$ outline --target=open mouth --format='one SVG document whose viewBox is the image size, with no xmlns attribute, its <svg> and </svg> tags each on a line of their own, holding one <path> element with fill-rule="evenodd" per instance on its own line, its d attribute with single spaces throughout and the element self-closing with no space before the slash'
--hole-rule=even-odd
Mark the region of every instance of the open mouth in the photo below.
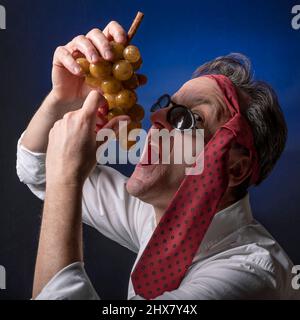
<svg viewBox="0 0 300 320">
<path fill-rule="evenodd" d="M 146 144 L 142 153 L 140 161 L 138 165 L 143 167 L 161 164 L 162 162 L 162 149 L 163 151 L 162 139 L 159 138 L 159 140 L 152 138 L 158 134 L 160 129 L 159 127 L 158 127 L 154 124 L 150 129 L 147 136 Z"/>
</svg>

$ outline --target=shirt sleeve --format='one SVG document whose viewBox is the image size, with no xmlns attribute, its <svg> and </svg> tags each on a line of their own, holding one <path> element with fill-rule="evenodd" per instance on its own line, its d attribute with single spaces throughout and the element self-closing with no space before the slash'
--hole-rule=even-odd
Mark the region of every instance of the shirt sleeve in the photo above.
<svg viewBox="0 0 300 320">
<path fill-rule="evenodd" d="M 36 195 L 39 199 L 44 200 L 45 194 L 46 180 L 45 169 L 45 165 L 46 153 L 41 153 L 33 152 L 24 147 L 21 143 L 21 140 L 24 134 L 24 132 L 19 139 L 17 145 L 17 150 L 16 171 L 20 181 L 27 185 L 34 195 Z"/>
<path fill-rule="evenodd" d="M 35 299 L 36 300 L 100 300 L 100 298 L 90 282 L 90 280 L 85 271 L 83 263 L 79 262 L 75 262 L 58 272 L 46 285 Z"/>
<path fill-rule="evenodd" d="M 83 189 L 83 195 L 82 208 L 83 222 L 93 227 L 107 237 L 134 252 L 137 253 L 139 249 L 144 227 L 149 220 L 149 216 L 154 215 L 153 207 L 128 194 L 125 186 L 127 178 L 113 168 L 98 165 L 92 172 L 85 182 Z M 21 182 L 25 183 L 33 193 L 43 201 L 45 197 L 46 176 L 45 171 L 45 161 L 46 157 L 45 153 L 38 153 L 30 151 L 21 144 L 22 135 L 18 142 L 17 151 L 17 160 L 16 167 L 18 176 Z"/>
</svg>

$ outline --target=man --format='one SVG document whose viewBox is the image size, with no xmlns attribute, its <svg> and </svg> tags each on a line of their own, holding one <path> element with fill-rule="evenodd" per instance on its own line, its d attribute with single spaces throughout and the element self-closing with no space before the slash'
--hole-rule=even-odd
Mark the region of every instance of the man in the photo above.
<svg viewBox="0 0 300 320">
<path fill-rule="evenodd" d="M 136 167 L 129 180 L 110 167 L 95 166 L 96 143 L 94 125 L 117 130 L 119 120 L 127 120 L 126 116 L 114 119 L 107 124 L 101 115 L 96 121 L 95 113 L 99 107 L 104 115 L 106 102 L 99 92 L 93 91 L 84 84 L 82 72 L 74 60 L 75 54 L 81 52 L 91 63 L 103 58 L 108 60 L 113 58 L 109 43 L 111 39 L 122 43 L 126 43 L 126 32 L 117 22 L 111 22 L 104 30 L 94 29 L 85 36 L 78 36 L 65 46 L 57 48 L 54 56 L 52 78 L 54 87 L 31 121 L 18 143 L 17 170 L 20 180 L 27 184 L 34 194 L 45 201 L 33 289 L 33 299 L 99 299 L 83 268 L 82 235 L 82 221 L 94 227 L 104 235 L 137 253 L 137 258 L 133 270 L 138 264 L 154 232 L 159 227 L 169 205 L 185 177 L 185 165 L 163 164 Z M 213 218 L 186 272 L 177 287 L 171 290 L 163 290 L 151 299 L 296 299 L 296 292 L 291 289 L 291 261 L 269 233 L 252 217 L 247 190 L 254 169 L 249 151 L 232 143 L 226 164 L 227 187 L 217 207 L 217 212 Z M 197 128 L 204 128 L 206 146 L 213 138 L 215 133 L 230 120 L 229 106 L 215 80 L 204 75 L 223 75 L 227 82 L 233 83 L 237 92 L 240 111 L 251 127 L 259 162 L 258 184 L 268 176 L 283 151 L 286 138 L 286 125 L 275 94 L 267 84 L 252 81 L 247 58 L 241 56 L 229 55 L 207 63 L 198 69 L 193 79 L 184 84 L 172 98 L 173 102 L 185 106 L 197 115 Z M 166 116 L 171 107 L 167 107 L 154 112 L 151 118 L 154 128 L 173 130 Z M 134 284 L 130 278 L 127 299 L 147 299 Z M 149 264 L 151 276 L 154 272 Z"/>
</svg>

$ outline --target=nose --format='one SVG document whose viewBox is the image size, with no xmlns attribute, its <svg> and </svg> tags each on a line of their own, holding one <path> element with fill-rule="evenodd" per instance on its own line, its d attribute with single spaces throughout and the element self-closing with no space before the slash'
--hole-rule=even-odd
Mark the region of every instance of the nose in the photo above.
<svg viewBox="0 0 300 320">
<path fill-rule="evenodd" d="M 170 109 L 170 107 L 166 108 L 160 109 L 156 111 L 151 115 L 150 119 L 153 125 L 157 126 L 160 129 L 166 129 L 170 131 L 173 129 L 173 128 L 169 122 L 167 120 L 167 114 Z"/>
</svg>

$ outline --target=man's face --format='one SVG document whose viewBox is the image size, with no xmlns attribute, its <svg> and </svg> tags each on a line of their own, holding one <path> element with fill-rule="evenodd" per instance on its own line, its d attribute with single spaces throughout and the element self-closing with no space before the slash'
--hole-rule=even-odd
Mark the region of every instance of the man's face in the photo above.
<svg viewBox="0 0 300 320">
<path fill-rule="evenodd" d="M 214 80 L 206 77 L 200 77 L 186 82 L 172 97 L 172 101 L 187 107 L 194 113 L 200 116 L 200 120 L 196 122 L 196 127 L 200 129 L 204 129 L 204 142 L 207 143 L 220 126 L 227 122 L 229 116 L 229 112 L 223 98 L 222 92 Z M 185 175 L 186 164 L 163 164 L 159 163 L 145 166 L 136 166 L 135 170 L 127 182 L 127 191 L 132 195 L 140 199 L 157 207 L 165 208 L 180 185 Z M 170 107 L 156 111 L 151 117 L 152 128 L 161 129 L 173 130 L 173 127 L 168 123 L 166 115 Z M 170 149 L 170 159 L 174 158 L 174 148 Z M 146 143 L 145 148 L 149 148 Z"/>
</svg>

